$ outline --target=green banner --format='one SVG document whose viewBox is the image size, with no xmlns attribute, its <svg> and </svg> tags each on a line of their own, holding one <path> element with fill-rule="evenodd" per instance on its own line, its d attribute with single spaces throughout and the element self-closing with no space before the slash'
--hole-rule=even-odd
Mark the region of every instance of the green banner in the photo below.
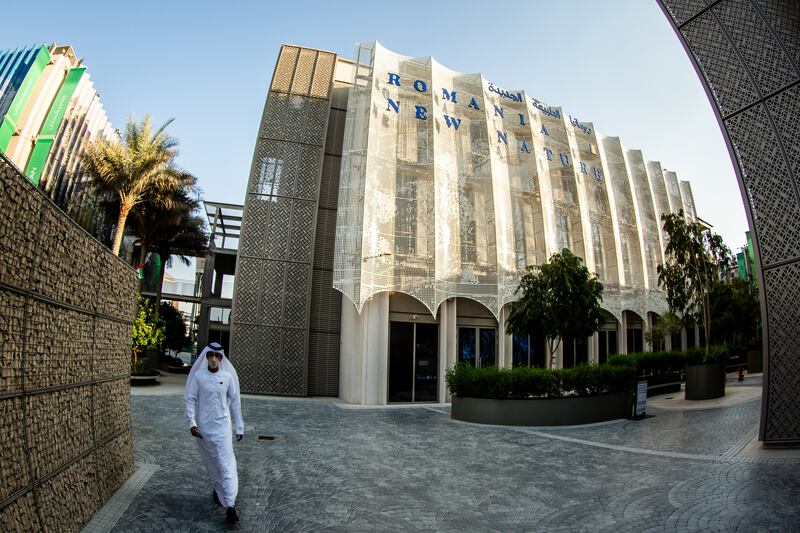
<svg viewBox="0 0 800 533">
<path fill-rule="evenodd" d="M 17 124 L 38 80 L 51 58 L 49 51 L 45 46 L 42 46 L 24 78 L 0 126 L 0 151 L 5 152 L 16 129 Z"/>
<path fill-rule="evenodd" d="M 70 69 L 53 102 L 41 128 L 32 152 L 25 169 L 25 174 L 34 185 L 38 185 L 43 169 L 57 133 L 71 99 L 80 80 L 85 72 L 85 67 Z"/>
</svg>

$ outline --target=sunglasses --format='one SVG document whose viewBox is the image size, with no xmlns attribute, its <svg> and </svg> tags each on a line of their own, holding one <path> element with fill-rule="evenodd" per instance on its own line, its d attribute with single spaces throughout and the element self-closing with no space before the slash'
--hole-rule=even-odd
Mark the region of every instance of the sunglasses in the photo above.
<svg viewBox="0 0 800 533">
<path fill-rule="evenodd" d="M 218 352 L 211 352 L 207 353 L 207 358 L 216 358 L 220 360 L 222 359 L 222 354 Z"/>
</svg>

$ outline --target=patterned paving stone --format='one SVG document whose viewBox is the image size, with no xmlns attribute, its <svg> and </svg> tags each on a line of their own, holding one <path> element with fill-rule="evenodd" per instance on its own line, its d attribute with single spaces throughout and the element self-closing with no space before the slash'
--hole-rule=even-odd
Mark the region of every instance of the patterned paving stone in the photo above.
<svg viewBox="0 0 800 533">
<path fill-rule="evenodd" d="M 759 458 L 741 459 L 736 455 L 758 420 L 758 401 L 712 410 L 682 412 L 648 409 L 653 418 L 573 428 L 518 428 L 483 426 L 451 421 L 447 408 L 342 409 L 331 401 L 246 398 L 242 401 L 248 436 L 235 449 L 239 467 L 238 531 L 667 531 L 800 530 L 800 461 L 787 459 L 776 464 Z M 224 513 L 211 503 L 209 483 L 195 444 L 184 427 L 181 396 L 132 396 L 136 461 L 159 465 L 112 531 L 225 531 Z M 257 441 L 257 434 L 275 435 L 275 441 Z"/>
</svg>

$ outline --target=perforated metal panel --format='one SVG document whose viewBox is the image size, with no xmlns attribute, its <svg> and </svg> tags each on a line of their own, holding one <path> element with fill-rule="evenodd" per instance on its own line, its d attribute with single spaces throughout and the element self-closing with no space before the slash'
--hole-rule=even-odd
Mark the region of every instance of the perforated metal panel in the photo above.
<svg viewBox="0 0 800 533">
<path fill-rule="evenodd" d="M 337 396 L 339 376 L 339 351 L 341 308 L 341 293 L 333 288 L 333 271 L 337 209 L 337 197 L 341 164 L 342 143 L 345 109 L 330 109 L 326 142 L 325 155 L 323 160 L 316 225 L 308 354 L 308 394 L 319 396 Z M 335 81 L 333 90 L 338 96 L 339 105 L 346 105 L 347 99 L 342 97 L 349 89 L 349 85 Z"/>
<path fill-rule="evenodd" d="M 800 170 L 800 4 L 793 0 L 724 0 L 701 7 L 700 2 L 659 0 L 705 85 L 713 108 L 721 122 L 739 180 L 763 278 L 760 283 L 765 354 L 766 364 L 760 438 L 768 443 L 800 443 L 800 421 L 796 414 L 800 409 L 800 316 L 796 302 L 800 296 Z"/>
<path fill-rule="evenodd" d="M 243 391 L 249 392 L 288 395 L 305 395 L 308 391 L 308 354 L 309 324 L 317 211 L 323 152 L 326 135 L 330 91 L 336 59 L 333 53 L 284 45 L 280 52 L 260 127 L 245 201 L 233 304 L 231 355 L 237 365 Z"/>
</svg>

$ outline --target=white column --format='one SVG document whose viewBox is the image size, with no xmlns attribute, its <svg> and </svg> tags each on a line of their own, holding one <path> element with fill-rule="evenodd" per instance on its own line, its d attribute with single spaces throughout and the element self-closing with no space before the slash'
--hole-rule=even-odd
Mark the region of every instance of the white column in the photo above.
<svg viewBox="0 0 800 533">
<path fill-rule="evenodd" d="M 513 365 L 512 356 L 513 340 L 511 335 L 506 333 L 506 326 L 509 306 L 504 306 L 500 311 L 498 323 L 498 368 L 511 368 Z"/>
<path fill-rule="evenodd" d="M 388 361 L 389 307 L 389 294 L 384 292 L 379 294 L 372 296 L 362 310 L 364 325 L 362 337 L 362 373 L 364 386 L 361 405 L 386 405 L 388 397 Z"/>
<path fill-rule="evenodd" d="M 438 386 L 439 390 L 438 397 L 438 402 L 449 402 L 450 398 L 444 377 L 446 369 L 455 365 L 457 352 L 457 328 L 456 324 L 457 310 L 455 297 L 442 302 L 439 308 L 439 381 Z"/>
<path fill-rule="evenodd" d="M 563 350 L 564 342 L 561 338 L 556 349 L 555 354 L 552 355 L 548 354 L 548 366 L 553 358 L 555 359 L 555 363 L 553 368 L 563 368 Z"/>
<path fill-rule="evenodd" d="M 342 323 L 340 363 L 340 398 L 346 402 L 364 405 L 385 405 L 387 401 L 389 306 L 389 293 L 381 293 L 370 298 L 364 305 L 359 316 L 354 307 L 345 297 L 342 302 Z"/>
<path fill-rule="evenodd" d="M 348 403 L 356 403 L 359 397 L 360 379 L 360 374 L 357 370 L 360 361 L 361 317 L 352 302 L 347 297 L 343 297 L 341 303 L 340 363 L 339 370 L 339 398 Z"/>
<path fill-rule="evenodd" d="M 654 351 L 652 342 L 649 342 L 646 340 L 645 333 L 651 330 L 653 326 L 653 315 L 650 313 L 645 311 L 645 316 L 642 335 L 643 337 L 643 345 L 644 351 Z"/>
<path fill-rule="evenodd" d="M 627 339 L 627 319 L 625 313 L 623 312 L 620 319 L 619 328 L 618 348 L 620 354 L 628 354 Z"/>
</svg>

